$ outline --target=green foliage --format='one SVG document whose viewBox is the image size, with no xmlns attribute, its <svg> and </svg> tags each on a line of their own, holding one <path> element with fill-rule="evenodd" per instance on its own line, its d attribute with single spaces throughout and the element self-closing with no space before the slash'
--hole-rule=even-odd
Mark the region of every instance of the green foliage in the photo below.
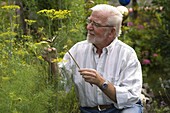
<svg viewBox="0 0 170 113">
<path fill-rule="evenodd" d="M 169 7 L 170 3 L 166 0 L 161 1 L 157 0 L 153 0 L 153 3 L 156 7 L 161 8 L 163 9 L 161 11 L 155 10 L 155 13 L 158 20 L 159 28 L 155 29 L 158 30 L 159 30 L 159 32 L 155 32 L 156 34 L 156 36 L 154 38 L 153 43 L 156 43 L 152 46 L 158 49 L 159 47 L 161 55 L 164 57 L 166 62 L 170 60 L 169 58 L 170 54 L 169 50 L 170 48 L 170 42 L 169 40 L 170 36 L 169 32 L 170 34 L 170 25 L 169 20 L 170 22 L 170 17 L 166 14 L 170 13 L 170 9 Z M 168 64 L 169 66 L 169 63 Z"/>
<path fill-rule="evenodd" d="M 153 4 L 149 6 L 139 7 L 136 9 L 137 13 L 136 17 L 133 16 L 133 12 L 130 13 L 130 17 L 125 21 L 123 28 L 123 33 L 120 38 L 122 40 L 126 43 L 133 47 L 136 51 L 140 61 L 142 65 L 144 82 L 149 83 L 149 85 L 153 91 L 156 98 L 154 98 L 157 102 L 158 105 L 155 111 L 154 112 L 162 113 L 166 111 L 167 107 L 169 110 L 169 107 L 163 106 L 162 107 L 164 108 L 160 109 L 159 106 L 163 101 L 166 105 L 170 105 L 170 98 L 168 95 L 169 90 L 170 92 L 170 87 L 169 89 L 170 84 L 169 79 L 170 81 L 169 73 L 170 75 L 169 62 L 169 51 L 170 47 L 169 38 L 170 38 L 169 31 L 169 19 L 170 19 L 167 15 L 169 12 L 169 3 L 165 0 L 159 1 L 161 0 L 153 0 Z"/>
<path fill-rule="evenodd" d="M 70 90 L 71 91 L 67 93 L 65 92 L 61 82 L 57 81 L 59 82 L 56 84 L 51 84 L 49 80 L 48 79 L 49 75 L 46 73 L 48 69 L 44 69 L 40 64 L 34 64 L 30 65 L 23 62 L 18 58 L 13 58 L 9 61 L 8 61 L 6 65 L 1 65 L 1 71 L 5 71 L 5 73 L 4 74 L 0 76 L 0 102 L 1 100 L 0 107 L 0 112 L 5 113 L 29 113 L 27 112 L 36 113 L 48 113 L 46 112 L 54 113 L 57 111 L 62 113 L 66 113 L 69 111 L 73 113 L 77 112 L 78 110 L 78 106 L 74 91 L 74 89 Z M 64 105 L 65 109 L 62 109 Z M 57 79 L 60 80 L 62 79 Z"/>
<path fill-rule="evenodd" d="M 50 79 L 52 74 L 49 74 L 47 69 L 48 64 L 44 62 L 40 56 L 42 51 L 44 47 L 48 47 L 52 44 L 46 41 L 51 38 L 51 34 L 59 31 L 50 31 L 53 26 L 47 18 L 48 27 L 44 27 L 40 26 L 37 32 L 39 36 L 35 35 L 35 31 L 33 31 L 35 25 L 39 25 L 39 21 L 33 18 L 28 18 L 24 19 L 27 25 L 26 24 L 27 34 L 21 34 L 25 32 L 18 32 L 18 28 L 23 25 L 16 24 L 15 16 L 18 18 L 22 15 L 18 16 L 14 15 L 16 10 L 9 10 L 5 11 L 14 5 L 8 5 L 8 7 L 2 8 L 0 10 L 0 14 L 4 16 L 0 22 L 1 23 L 0 30 L 0 42 L 1 52 L 0 56 L 1 60 L 0 67 L 0 102 L 1 100 L 0 107 L 0 112 L 7 113 L 48 113 L 46 112 L 53 113 L 59 112 L 63 113 L 72 112 L 78 112 L 78 104 L 76 98 L 75 93 L 73 93 L 74 87 L 70 92 L 66 92 L 63 84 L 63 80 L 59 78 L 53 81 Z M 65 19 L 66 16 L 59 18 L 65 13 L 59 10 L 57 15 L 59 20 Z M 65 105 L 65 110 L 61 105 Z M 75 106 L 73 110 L 72 106 Z M 63 31 L 64 29 L 59 28 Z M 35 9 L 34 11 L 30 13 L 34 13 Z M 6 15 L 7 12 L 9 15 Z"/>
<path fill-rule="evenodd" d="M 44 79 L 45 77 L 42 72 L 40 74 L 39 69 L 39 67 L 35 65 L 30 65 L 23 63 L 25 62 L 20 62 L 20 59 L 15 59 L 10 59 L 6 65 L 4 67 L 2 64 L 1 69 L 4 69 L 0 71 L 5 71 L 4 75 L 2 76 L 1 74 L 0 79 L 1 82 L 0 87 L 1 85 L 0 92 L 0 101 L 1 99 L 0 108 L 0 112 L 6 113 L 10 113 L 14 112 L 19 113 L 19 112 L 26 113 L 30 112 L 35 113 L 46 113 L 50 102 L 49 101 L 50 98 L 52 97 L 53 93 L 52 89 L 45 83 Z"/>
<path fill-rule="evenodd" d="M 168 106 L 164 106 L 162 102 L 162 105 L 160 107 L 159 104 L 155 101 L 154 100 L 152 107 L 153 108 L 149 110 L 149 112 L 154 113 L 169 113 L 170 109 Z"/>
<path fill-rule="evenodd" d="M 65 93 L 63 92 L 58 92 L 58 96 L 60 96 L 59 100 L 58 101 L 59 105 L 58 103 L 58 109 L 59 107 L 58 113 L 68 113 L 69 110 L 69 113 L 80 113 L 79 108 L 79 104 L 77 103 L 77 99 L 75 95 L 76 95 L 75 92 L 74 88 L 68 93 L 63 94 Z M 69 103 L 68 100 L 71 100 Z"/>
<path fill-rule="evenodd" d="M 86 26 L 85 21 L 89 14 L 88 9 L 98 3 L 108 3 L 108 0 L 96 0 L 92 1 L 88 0 L 77 0 L 57 0 L 53 1 L 49 0 L 44 1 L 40 0 L 16 0 L 17 5 L 13 5 L 13 3 L 6 0 L 6 4 L 0 7 L 0 13 L 1 17 L 0 24 L 0 46 L 1 50 L 0 59 L 0 112 L 5 113 L 60 113 L 78 113 L 79 104 L 75 95 L 74 86 L 70 91 L 66 92 L 66 86 L 62 83 L 67 83 L 71 87 L 70 81 L 66 81 L 62 78 L 58 77 L 56 80 L 51 79 L 51 74 L 49 73 L 47 68 L 48 64 L 44 62 L 41 56 L 42 50 L 46 47 L 55 46 L 59 54 L 57 61 L 59 61 L 72 45 L 79 41 L 86 39 Z M 169 106 L 158 107 L 162 104 L 158 103 L 162 101 L 168 104 L 170 101 L 168 95 L 170 83 L 168 81 L 170 72 L 169 65 L 170 60 L 169 58 L 170 54 L 169 49 L 170 49 L 169 34 L 170 27 L 169 22 L 170 18 L 168 14 L 170 13 L 169 2 L 166 0 L 154 0 L 151 8 L 144 7 L 137 10 L 137 16 L 135 19 L 132 13 L 125 22 L 127 26 L 123 26 L 123 32 L 120 39 L 134 48 L 136 51 L 143 68 L 144 82 L 148 82 L 153 90 L 156 97 L 155 101 L 152 105 L 155 110 L 150 110 L 157 113 L 162 113 L 169 110 Z M 163 10 L 159 7 L 163 7 Z"/>
</svg>

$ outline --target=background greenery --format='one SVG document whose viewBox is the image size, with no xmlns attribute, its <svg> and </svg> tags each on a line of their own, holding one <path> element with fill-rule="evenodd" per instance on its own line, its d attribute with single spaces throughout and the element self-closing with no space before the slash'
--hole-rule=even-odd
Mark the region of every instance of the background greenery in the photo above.
<svg viewBox="0 0 170 113">
<path fill-rule="evenodd" d="M 57 61 L 61 61 L 64 54 L 73 44 L 86 38 L 85 21 L 88 15 L 89 15 L 88 8 L 99 3 L 111 3 L 113 6 L 118 4 L 107 0 L 96 0 L 92 1 L 84 0 L 29 0 L 31 1 L 23 0 L 0 0 L 0 13 L 1 17 L 0 22 L 0 97 L 0 112 L 5 113 L 79 113 L 78 109 L 79 105 L 75 96 L 74 89 L 71 82 L 59 77 L 53 78 L 49 72 L 48 64 L 42 60 L 41 54 L 44 47 L 53 46 L 57 48 L 58 54 Z M 148 84 L 153 93 L 152 96 L 153 100 L 150 104 L 151 108 L 148 113 L 168 113 L 170 109 L 169 107 L 170 103 L 170 70 L 169 66 L 170 60 L 170 43 L 169 39 L 170 25 L 170 18 L 168 14 L 170 13 L 170 3 L 166 0 L 153 0 L 151 4 L 147 4 L 145 0 L 135 1 L 137 0 L 132 0 L 130 5 L 126 6 L 129 8 L 133 8 L 133 11 L 130 10 L 128 18 L 123 23 L 123 32 L 119 39 L 133 47 L 136 51 L 142 65 L 144 82 Z M 49 43 L 52 38 L 56 37 L 53 43 Z M 69 88 L 63 83 L 67 83 L 71 90 L 66 90 Z"/>
</svg>

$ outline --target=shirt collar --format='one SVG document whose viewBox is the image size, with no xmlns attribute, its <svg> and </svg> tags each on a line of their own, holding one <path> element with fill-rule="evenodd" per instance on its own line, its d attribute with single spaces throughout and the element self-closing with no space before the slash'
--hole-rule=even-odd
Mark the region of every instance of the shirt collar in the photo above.
<svg viewBox="0 0 170 113">
<path fill-rule="evenodd" d="M 112 50 L 113 49 L 116 42 L 117 42 L 118 38 L 116 37 L 112 42 L 111 44 L 104 48 L 103 49 L 104 52 L 105 50 L 108 55 Z M 97 49 L 92 43 L 92 49 L 94 53 L 96 53 Z"/>
</svg>

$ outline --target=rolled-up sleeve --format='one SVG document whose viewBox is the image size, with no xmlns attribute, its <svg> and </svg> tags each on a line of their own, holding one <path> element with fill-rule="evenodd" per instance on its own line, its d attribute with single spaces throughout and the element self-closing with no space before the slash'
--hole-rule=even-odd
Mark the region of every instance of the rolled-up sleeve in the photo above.
<svg viewBox="0 0 170 113">
<path fill-rule="evenodd" d="M 141 93 L 142 85 L 142 74 L 140 62 L 138 60 L 136 56 L 136 54 L 131 54 L 129 58 L 125 60 L 129 60 L 124 62 L 127 62 L 123 64 L 123 67 L 120 73 L 119 77 L 120 77 L 117 85 L 115 85 L 116 93 L 117 103 L 115 103 L 115 106 L 120 109 L 127 107 L 129 107 L 136 103 L 139 99 Z"/>
</svg>

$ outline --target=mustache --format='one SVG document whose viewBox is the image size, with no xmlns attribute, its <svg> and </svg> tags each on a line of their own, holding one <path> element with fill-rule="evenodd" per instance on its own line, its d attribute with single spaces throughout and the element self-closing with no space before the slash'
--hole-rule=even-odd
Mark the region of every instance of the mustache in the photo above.
<svg viewBox="0 0 170 113">
<path fill-rule="evenodd" d="M 94 31 L 89 31 L 88 29 L 87 34 L 90 35 L 95 35 Z"/>
</svg>

